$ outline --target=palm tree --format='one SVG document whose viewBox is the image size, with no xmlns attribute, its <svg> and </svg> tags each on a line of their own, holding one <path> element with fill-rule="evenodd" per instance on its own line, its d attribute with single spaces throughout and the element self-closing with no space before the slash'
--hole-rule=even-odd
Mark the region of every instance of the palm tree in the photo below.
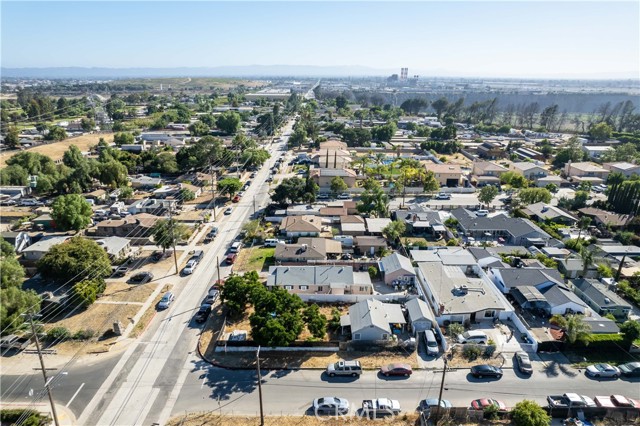
<svg viewBox="0 0 640 426">
<path fill-rule="evenodd" d="M 582 231 L 587 229 L 591 223 L 592 219 L 590 217 L 584 216 L 579 219 L 579 220 L 577 224 L 579 229 L 579 233 L 577 238 L 578 242 L 580 240 Z"/>
<path fill-rule="evenodd" d="M 595 254 L 593 250 L 591 249 L 586 248 L 582 248 L 580 251 L 580 256 L 582 260 L 583 266 L 582 275 L 583 279 L 586 275 L 589 267 L 595 264 Z"/>
<path fill-rule="evenodd" d="M 588 324 L 584 323 L 582 315 L 575 315 L 571 314 L 566 316 L 554 315 L 551 320 L 563 329 L 565 334 L 566 340 L 571 345 L 578 341 L 586 345 L 590 342 L 591 328 Z"/>
</svg>

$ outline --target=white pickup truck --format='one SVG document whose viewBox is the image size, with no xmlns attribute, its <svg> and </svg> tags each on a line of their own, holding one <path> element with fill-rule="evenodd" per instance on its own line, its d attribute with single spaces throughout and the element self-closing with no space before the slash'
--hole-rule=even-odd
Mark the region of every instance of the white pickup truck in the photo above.
<svg viewBox="0 0 640 426">
<path fill-rule="evenodd" d="M 362 414 L 368 417 L 373 418 L 395 415 L 399 414 L 401 410 L 399 401 L 386 398 L 377 398 L 379 399 L 368 400 L 364 400 L 362 404 Z"/>
</svg>

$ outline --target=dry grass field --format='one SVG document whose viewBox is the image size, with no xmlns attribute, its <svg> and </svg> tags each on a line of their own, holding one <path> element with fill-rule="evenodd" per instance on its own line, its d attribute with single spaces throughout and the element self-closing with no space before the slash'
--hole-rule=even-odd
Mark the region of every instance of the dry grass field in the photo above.
<svg viewBox="0 0 640 426">
<path fill-rule="evenodd" d="M 327 426 L 350 425 L 369 426 L 380 425 L 403 426 L 412 426 L 417 424 L 417 413 L 406 413 L 394 418 L 390 418 L 371 420 L 358 417 L 348 417 L 332 419 L 326 416 L 319 418 L 312 416 L 269 416 L 265 417 L 264 426 Z M 166 426 L 202 426 L 206 425 L 215 426 L 223 426 L 227 425 L 242 426 L 256 426 L 260 425 L 260 420 L 258 417 L 246 416 L 236 416 L 222 415 L 215 413 L 191 413 L 191 414 L 179 416 L 169 420 Z"/>
</svg>

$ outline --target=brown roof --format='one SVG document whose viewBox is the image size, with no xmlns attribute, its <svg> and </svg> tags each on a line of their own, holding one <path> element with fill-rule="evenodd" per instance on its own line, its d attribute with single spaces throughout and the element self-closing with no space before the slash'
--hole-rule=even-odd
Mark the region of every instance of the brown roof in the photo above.
<svg viewBox="0 0 640 426">
<path fill-rule="evenodd" d="M 340 217 L 341 224 L 342 223 L 360 223 L 364 224 L 365 222 L 363 218 L 361 216 L 357 215 L 344 215 Z"/>
<path fill-rule="evenodd" d="M 427 163 L 425 166 L 427 170 L 432 171 L 435 173 L 462 174 L 461 166 L 457 164 L 441 164 Z"/>
<path fill-rule="evenodd" d="M 624 226 L 632 218 L 628 215 L 619 214 L 596 208 L 590 207 L 579 209 L 579 212 L 585 215 L 597 218 L 601 223 L 606 224 L 610 224 L 614 226 Z"/>
<path fill-rule="evenodd" d="M 289 232 L 322 232 L 321 220 L 319 217 L 309 216 L 286 216 L 282 222 L 280 228 Z"/>
<path fill-rule="evenodd" d="M 340 242 L 338 241 L 322 238 L 300 238 L 297 244 L 277 244 L 275 252 L 275 259 L 291 259 L 295 258 L 300 259 L 325 259 L 328 254 L 338 254 L 342 253 L 342 247 Z"/>
<path fill-rule="evenodd" d="M 376 236 L 355 236 L 354 238 L 356 246 L 364 246 L 362 245 L 371 246 L 379 246 L 384 247 L 388 244 L 384 238 Z"/>
<path fill-rule="evenodd" d="M 346 215 L 346 208 L 344 207 L 324 207 L 320 208 L 319 212 L 321 216 L 342 216 Z"/>
<path fill-rule="evenodd" d="M 145 213 L 142 213 L 134 215 L 126 216 L 125 218 L 119 219 L 102 221 L 97 224 L 97 228 L 119 227 L 125 225 L 132 224 L 136 224 L 143 227 L 152 227 L 160 218 L 156 216 Z"/>
</svg>

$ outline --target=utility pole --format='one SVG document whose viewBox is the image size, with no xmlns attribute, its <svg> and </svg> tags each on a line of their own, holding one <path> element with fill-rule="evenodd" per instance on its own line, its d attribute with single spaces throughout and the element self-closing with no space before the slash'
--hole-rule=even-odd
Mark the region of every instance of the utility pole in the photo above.
<svg viewBox="0 0 640 426">
<path fill-rule="evenodd" d="M 256 197 L 254 194 L 253 201 L 253 213 L 255 217 L 256 211 Z"/>
<path fill-rule="evenodd" d="M 263 402 L 262 396 L 261 379 L 260 360 L 259 356 L 260 350 L 260 346 L 259 346 L 256 353 L 257 366 L 258 386 L 259 394 L 260 416 L 260 426 L 264 426 Z"/>
<path fill-rule="evenodd" d="M 236 155 L 236 162 L 238 175 L 238 179 L 242 178 L 241 177 L 240 168 L 239 160 L 240 156 L 240 151 L 238 151 Z"/>
<path fill-rule="evenodd" d="M 213 211 L 213 220 L 216 221 L 216 211 L 215 206 L 216 208 L 215 188 L 215 184 L 217 184 L 217 179 L 214 178 L 214 174 L 213 165 L 210 160 L 211 187 Z"/>
<path fill-rule="evenodd" d="M 218 279 L 217 280 L 218 286 L 220 283 L 220 263 L 219 258 L 220 257 L 216 256 L 217 275 Z"/>
<path fill-rule="evenodd" d="M 176 276 L 179 273 L 178 266 L 176 250 L 175 245 L 175 241 L 174 228 L 175 224 L 172 217 L 172 211 L 171 204 L 169 204 L 169 224 L 171 232 L 170 238 L 171 238 L 172 245 L 173 249 L 173 254 L 176 273 L 175 271 Z"/>
<path fill-rule="evenodd" d="M 44 385 L 47 391 L 52 413 L 53 418 L 55 426 L 59 426 L 59 423 L 51 389 L 50 384 L 48 379 L 44 362 L 42 355 L 41 348 L 38 335 L 36 332 L 35 325 L 33 321 L 34 313 L 29 313 L 27 314 L 22 314 L 27 317 L 28 317 L 34 338 L 38 355 L 45 384 Z"/>
<path fill-rule="evenodd" d="M 444 360 L 444 365 L 440 387 L 439 394 L 438 402 L 438 406 L 436 407 L 435 414 L 434 425 L 437 426 L 439 420 L 442 401 L 442 397 L 444 386 L 445 378 L 447 367 L 447 358 L 448 354 L 444 354 L 443 358 Z"/>
</svg>

